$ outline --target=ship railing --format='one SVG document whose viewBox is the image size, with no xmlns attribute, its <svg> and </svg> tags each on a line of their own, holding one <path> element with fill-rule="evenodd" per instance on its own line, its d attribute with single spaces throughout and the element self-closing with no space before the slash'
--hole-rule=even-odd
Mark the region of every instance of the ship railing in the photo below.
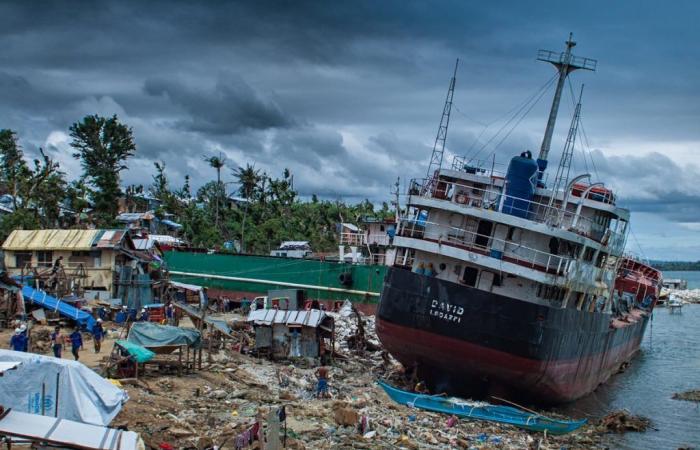
<svg viewBox="0 0 700 450">
<path fill-rule="evenodd" d="M 517 264 L 521 266 L 549 273 L 566 274 L 573 258 L 544 251 L 511 240 L 496 238 L 489 235 L 481 234 L 476 231 L 414 219 L 405 218 L 400 221 L 397 236 L 420 239 L 437 243 L 441 245 L 448 245 Z"/>
<path fill-rule="evenodd" d="M 378 245 L 385 246 L 390 245 L 390 238 L 388 234 L 384 233 L 372 233 L 367 236 L 366 241 L 367 245 Z"/>
<path fill-rule="evenodd" d="M 610 246 L 612 251 L 617 252 L 621 251 L 624 244 L 624 235 L 607 228 L 590 218 L 569 210 L 552 205 L 508 195 L 495 188 L 478 188 L 474 186 L 452 182 L 442 181 L 432 184 L 431 190 L 424 192 L 425 179 L 413 179 L 409 185 L 408 195 L 415 195 L 447 201 L 468 207 L 504 212 L 504 205 L 511 215 L 515 215 L 537 223 L 543 223 L 570 231 L 604 244 Z M 573 206 L 577 204 L 578 197 L 570 197 L 569 201 Z"/>
<path fill-rule="evenodd" d="M 499 163 L 495 163 L 491 161 L 483 160 L 478 160 L 472 159 L 466 156 L 454 155 L 452 162 L 451 169 L 456 171 L 463 172 L 470 174 L 485 176 L 498 177 L 505 178 L 507 166 Z"/>
</svg>

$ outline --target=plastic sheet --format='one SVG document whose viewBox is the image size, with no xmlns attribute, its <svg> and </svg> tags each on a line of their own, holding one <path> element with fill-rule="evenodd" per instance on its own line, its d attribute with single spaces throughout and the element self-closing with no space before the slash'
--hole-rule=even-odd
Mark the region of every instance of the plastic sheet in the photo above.
<svg viewBox="0 0 700 450">
<path fill-rule="evenodd" d="M 28 353 L 0 349 L 0 362 L 21 362 L 20 366 L 13 370 L 4 373 L 0 387 L 0 398 L 4 407 L 12 408 L 17 411 L 62 418 L 97 425 L 107 425 L 117 415 L 128 398 L 127 393 L 112 384 L 79 362 Z"/>
</svg>

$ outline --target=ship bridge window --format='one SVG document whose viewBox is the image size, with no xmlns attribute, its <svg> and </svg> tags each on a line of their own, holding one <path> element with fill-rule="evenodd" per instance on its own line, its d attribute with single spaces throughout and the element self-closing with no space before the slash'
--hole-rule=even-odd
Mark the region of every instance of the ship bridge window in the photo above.
<svg viewBox="0 0 700 450">
<path fill-rule="evenodd" d="M 478 276 L 478 269 L 471 267 L 465 267 L 463 275 L 461 281 L 465 284 L 469 286 L 474 287 L 476 284 Z"/>
<path fill-rule="evenodd" d="M 493 228 L 493 222 L 485 220 L 481 220 L 478 225 L 477 230 L 477 235 L 474 242 L 478 246 L 483 247 L 487 247 L 490 239 Z"/>
<path fill-rule="evenodd" d="M 584 252 L 583 257 L 583 261 L 588 262 L 594 261 L 593 260 L 596 251 L 595 249 L 591 247 L 587 247 Z"/>
<path fill-rule="evenodd" d="M 542 284 L 538 285 L 537 295 L 541 298 L 547 300 L 552 300 L 561 302 L 566 297 L 567 289 L 562 287 Z"/>
</svg>

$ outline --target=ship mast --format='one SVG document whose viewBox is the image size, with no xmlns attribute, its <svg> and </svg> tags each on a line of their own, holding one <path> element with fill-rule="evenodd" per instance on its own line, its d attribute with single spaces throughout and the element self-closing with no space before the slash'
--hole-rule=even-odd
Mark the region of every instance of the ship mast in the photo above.
<svg viewBox="0 0 700 450">
<path fill-rule="evenodd" d="M 446 98 L 440 123 L 434 144 L 430 162 L 427 173 L 423 191 L 426 192 L 431 190 L 434 179 L 437 177 L 436 173 L 440 170 L 442 163 L 450 117 L 456 80 L 456 76 L 459 60 L 457 58 L 454 70 L 453 77 L 451 78 Z"/>
<path fill-rule="evenodd" d="M 570 33 L 569 38 L 566 42 L 566 52 L 558 53 L 546 50 L 539 50 L 537 60 L 548 62 L 555 66 L 559 72 L 559 77 L 546 128 L 537 161 L 539 170 L 538 178 L 541 183 L 543 173 L 547 166 L 548 155 L 550 150 L 552 137 L 555 125 L 563 89 L 567 75 L 575 70 L 580 69 L 596 71 L 597 61 L 593 59 L 574 56 L 570 50 L 577 44 L 573 40 L 573 34 Z"/>
</svg>

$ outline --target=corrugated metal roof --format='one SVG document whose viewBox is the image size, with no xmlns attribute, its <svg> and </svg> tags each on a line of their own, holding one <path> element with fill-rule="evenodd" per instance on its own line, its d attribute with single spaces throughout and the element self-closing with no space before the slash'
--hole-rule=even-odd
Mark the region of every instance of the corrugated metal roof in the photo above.
<svg viewBox="0 0 700 450">
<path fill-rule="evenodd" d="M 318 327 L 326 316 L 325 312 L 318 310 L 288 310 L 266 309 L 258 309 L 260 310 L 251 311 L 247 319 L 248 322 L 253 322 L 259 325 L 270 325 L 273 323 L 283 323 L 289 326 L 301 326 Z"/>
<path fill-rule="evenodd" d="M 123 239 L 126 232 L 125 230 L 105 230 L 99 237 L 95 245 L 96 247 L 101 248 L 113 248 L 121 243 Z"/>
<path fill-rule="evenodd" d="M 5 250 L 17 251 L 28 250 L 90 250 L 97 237 L 104 231 L 102 230 L 14 230 L 3 244 L 2 248 Z"/>
</svg>

